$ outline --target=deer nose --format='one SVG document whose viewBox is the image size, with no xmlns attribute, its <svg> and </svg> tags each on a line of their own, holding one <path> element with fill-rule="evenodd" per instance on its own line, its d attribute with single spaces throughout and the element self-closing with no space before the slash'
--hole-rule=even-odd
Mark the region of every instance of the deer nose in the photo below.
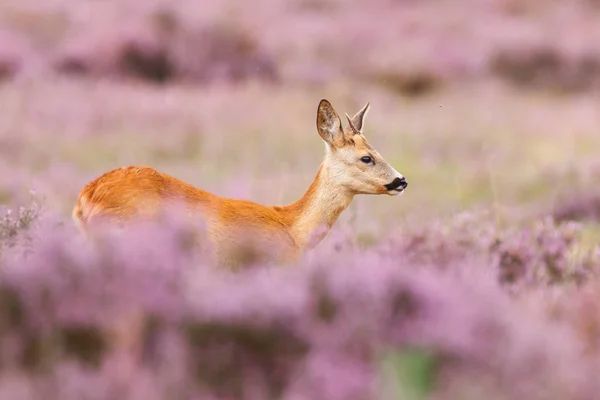
<svg viewBox="0 0 600 400">
<path fill-rule="evenodd" d="M 408 184 L 405 178 L 403 177 L 401 178 L 397 177 L 390 183 L 385 185 L 385 186 L 387 190 L 395 190 L 399 188 L 405 189 L 406 188 Z"/>
</svg>

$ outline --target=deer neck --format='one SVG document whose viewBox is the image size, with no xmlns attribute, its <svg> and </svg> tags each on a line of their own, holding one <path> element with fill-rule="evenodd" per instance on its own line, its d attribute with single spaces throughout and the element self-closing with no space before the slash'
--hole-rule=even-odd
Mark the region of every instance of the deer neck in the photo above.
<svg viewBox="0 0 600 400">
<path fill-rule="evenodd" d="M 298 246 L 302 249 L 314 247 L 325 237 L 342 212 L 349 206 L 353 198 L 354 194 L 334 181 L 331 171 L 324 162 L 320 167 L 315 179 L 303 196 L 296 202 L 284 207 L 280 207 L 278 211 L 286 215 L 285 219 Z"/>
</svg>

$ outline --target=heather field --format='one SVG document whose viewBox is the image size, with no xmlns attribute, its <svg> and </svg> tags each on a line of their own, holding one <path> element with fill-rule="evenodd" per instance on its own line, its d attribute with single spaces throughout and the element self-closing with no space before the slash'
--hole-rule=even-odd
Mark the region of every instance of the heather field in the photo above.
<svg viewBox="0 0 600 400">
<path fill-rule="evenodd" d="M 331 400 L 596 399 L 600 390 L 600 57 L 600 2 L 592 0 L 532 1 L 494 0 L 371 0 L 142 1 L 3 0 L 0 13 L 0 399 L 65 399 Z M 256 266 L 236 272 L 215 269 L 203 249 L 191 246 L 190 221 L 176 218 L 164 225 L 139 226 L 126 236 L 117 233 L 87 243 L 69 217 L 81 187 L 104 172 L 124 165 L 149 165 L 221 196 L 280 206 L 298 200 L 313 180 L 325 153 L 314 122 L 320 98 L 329 99 L 340 115 L 353 114 L 370 101 L 364 136 L 410 182 L 402 196 L 357 196 L 322 243 L 292 266 Z"/>
</svg>

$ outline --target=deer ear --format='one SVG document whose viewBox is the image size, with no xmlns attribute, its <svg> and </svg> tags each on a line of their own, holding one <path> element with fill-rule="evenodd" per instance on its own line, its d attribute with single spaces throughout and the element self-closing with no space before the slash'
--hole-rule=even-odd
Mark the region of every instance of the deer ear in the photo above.
<svg viewBox="0 0 600 400">
<path fill-rule="evenodd" d="M 370 102 L 367 102 L 365 106 L 353 117 L 350 119 L 349 117 L 349 122 L 354 131 L 361 134 L 363 133 L 364 123 L 366 116 L 367 115 L 370 108 Z"/>
<path fill-rule="evenodd" d="M 339 147 L 343 145 L 345 141 L 340 118 L 328 100 L 322 99 L 319 104 L 317 114 L 317 130 L 322 139 L 327 143 L 335 147 Z"/>
</svg>

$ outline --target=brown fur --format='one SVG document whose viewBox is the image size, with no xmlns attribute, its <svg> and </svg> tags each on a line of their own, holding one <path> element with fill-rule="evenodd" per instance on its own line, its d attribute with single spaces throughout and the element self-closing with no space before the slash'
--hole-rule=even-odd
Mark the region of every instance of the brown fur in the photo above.
<svg viewBox="0 0 600 400">
<path fill-rule="evenodd" d="M 358 193 L 380 194 L 389 192 L 383 185 L 399 175 L 369 145 L 357 129 L 361 129 L 368 105 L 350 121 L 351 129 L 344 131 L 337 115 L 329 103 L 324 100 L 319 105 L 317 125 L 320 134 L 328 147 L 327 155 L 310 187 L 298 201 L 286 206 L 265 206 L 249 201 L 223 198 L 197 188 L 187 183 L 148 167 L 124 167 L 110 171 L 83 187 L 73 211 L 73 218 L 83 231 L 89 232 L 96 220 L 108 219 L 123 225 L 136 218 L 147 218 L 155 216 L 169 205 L 184 204 L 189 211 L 204 221 L 219 265 L 233 267 L 251 261 L 262 262 L 273 261 L 283 263 L 295 261 L 304 249 L 314 247 L 321 240 Z M 372 167 L 362 164 L 355 160 L 368 154 L 375 160 Z"/>
</svg>

